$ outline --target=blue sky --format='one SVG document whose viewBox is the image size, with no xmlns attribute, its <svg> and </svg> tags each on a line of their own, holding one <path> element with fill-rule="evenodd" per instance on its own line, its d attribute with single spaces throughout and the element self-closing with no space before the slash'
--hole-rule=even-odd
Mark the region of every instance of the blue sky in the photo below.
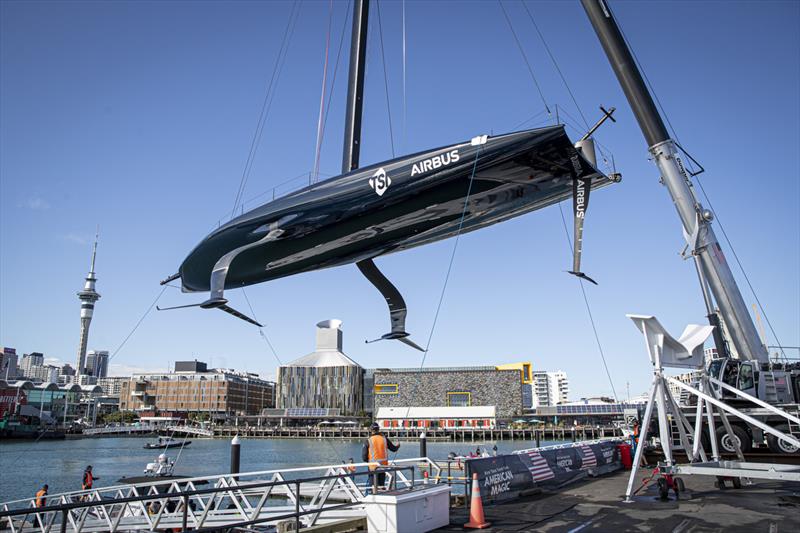
<svg viewBox="0 0 800 533">
<path fill-rule="evenodd" d="M 0 3 L 0 343 L 73 363 L 78 344 L 79 304 L 76 296 L 88 268 L 95 224 L 101 228 L 97 268 L 100 293 L 88 347 L 115 351 L 159 292 L 158 281 L 173 272 L 192 247 L 231 209 L 292 3 L 286 2 L 4 2 Z M 798 213 L 800 166 L 800 2 L 612 2 L 612 7 L 684 145 L 706 168 L 702 181 L 783 345 L 800 345 L 800 219 Z M 687 322 L 703 323 L 705 314 L 693 266 L 678 257 L 683 244 L 679 222 L 632 114 L 578 2 L 530 2 L 531 9 L 584 113 L 593 123 L 599 105 L 618 107 L 616 124 L 602 127 L 597 139 L 612 152 L 624 182 L 593 195 L 585 230 L 584 269 L 601 284 L 586 289 L 617 393 L 639 394 L 647 387 L 649 368 L 640 336 L 624 313 L 654 313 L 677 336 Z M 426 366 L 489 364 L 530 359 L 536 368 L 568 371 L 574 397 L 611 393 L 576 279 L 566 274 L 571 260 L 557 206 L 461 237 Z M 497 2 L 406 3 L 406 100 L 403 104 L 402 3 L 383 1 L 381 12 L 395 148 L 398 155 L 460 141 L 482 133 L 505 133 L 544 108 Z M 314 272 L 251 287 L 246 292 L 283 362 L 312 351 L 315 322 L 333 317 L 344 320 L 345 352 L 364 366 L 419 366 L 420 355 L 398 343 L 363 344 L 388 330 L 385 302 L 353 266 Z M 329 3 L 305 1 L 301 9 L 244 195 L 247 200 L 313 168 Z M 193 309 L 150 314 L 112 361 L 112 370 L 163 369 L 174 360 L 197 358 L 213 364 L 273 375 L 277 362 L 256 329 L 221 312 Z M 378 259 L 377 263 L 402 291 L 409 306 L 408 329 L 421 344 L 428 338 L 454 240 Z M 366 85 L 362 165 L 392 158 L 376 8 L 373 2 Z M 580 118 L 520 3 L 504 2 L 550 107 L 565 110 L 572 138 L 579 136 Z M 335 175 L 340 167 L 347 42 L 337 74 L 321 156 L 321 172 Z M 347 3 L 333 4 L 330 83 Z M 187 304 L 203 298 L 168 289 L 159 304 Z M 241 293 L 230 291 L 233 306 L 247 309 Z M 545 125 L 554 121 L 543 114 L 526 125 Z M 748 306 L 755 300 L 742 284 Z"/>
</svg>

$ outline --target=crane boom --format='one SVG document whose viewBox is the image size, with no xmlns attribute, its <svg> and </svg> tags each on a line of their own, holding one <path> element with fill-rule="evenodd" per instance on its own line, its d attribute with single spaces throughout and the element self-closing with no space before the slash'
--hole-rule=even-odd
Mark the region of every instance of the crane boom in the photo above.
<svg viewBox="0 0 800 533">
<path fill-rule="evenodd" d="M 643 133 L 654 161 L 658 167 L 664 184 L 668 190 L 679 215 L 690 252 L 696 257 L 702 282 L 706 281 L 729 332 L 733 344 L 741 359 L 769 363 L 768 351 L 760 340 L 755 326 L 711 225 L 713 215 L 702 207 L 694 195 L 691 180 L 683 165 L 678 145 L 669 135 L 659 112 L 614 18 L 605 0 L 580 0 L 608 58 Z"/>
</svg>

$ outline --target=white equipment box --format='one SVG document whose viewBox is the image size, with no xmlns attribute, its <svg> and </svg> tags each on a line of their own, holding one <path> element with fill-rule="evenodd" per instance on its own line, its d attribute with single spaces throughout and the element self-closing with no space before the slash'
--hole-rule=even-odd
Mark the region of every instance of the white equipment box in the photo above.
<svg viewBox="0 0 800 533">
<path fill-rule="evenodd" d="M 366 496 L 363 501 L 366 509 L 369 533 L 424 533 L 448 525 L 449 520 L 450 486 L 442 484 L 419 486 L 412 489 L 392 491 Z"/>
</svg>

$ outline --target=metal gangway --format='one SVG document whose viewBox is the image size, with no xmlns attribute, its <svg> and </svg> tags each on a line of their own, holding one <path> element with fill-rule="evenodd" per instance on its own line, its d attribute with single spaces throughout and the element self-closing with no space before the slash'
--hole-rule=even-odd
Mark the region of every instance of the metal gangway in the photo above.
<svg viewBox="0 0 800 533">
<path fill-rule="evenodd" d="M 154 478 L 151 482 L 48 495 L 46 507 L 36 507 L 35 498 L 5 502 L 0 508 L 0 528 L 6 528 L 13 532 L 109 532 L 150 531 L 170 529 L 205 531 L 214 531 L 222 528 L 276 525 L 281 522 L 294 522 L 294 530 L 346 519 L 362 518 L 366 515 L 363 500 L 372 489 L 367 463 L 342 464 L 176 479 Z M 440 478 L 440 466 L 425 456 L 394 461 L 379 470 L 386 473 L 387 485 L 393 488 L 411 488 L 429 480 L 415 473 L 418 468 L 427 470 L 433 479 Z"/>
<path fill-rule="evenodd" d="M 171 425 L 166 428 L 168 432 L 199 436 L 200 437 L 214 437 L 214 431 L 211 429 L 194 426 L 176 425 Z"/>
<path fill-rule="evenodd" d="M 101 427 L 84 429 L 81 433 L 85 436 L 113 435 L 126 434 L 145 434 L 156 433 L 164 428 L 154 425 L 135 425 L 127 426 L 123 426 Z"/>
</svg>

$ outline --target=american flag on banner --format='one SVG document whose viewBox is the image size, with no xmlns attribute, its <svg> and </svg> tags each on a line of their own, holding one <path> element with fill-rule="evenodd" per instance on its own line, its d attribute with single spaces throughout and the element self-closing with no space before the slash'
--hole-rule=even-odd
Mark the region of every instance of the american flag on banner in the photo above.
<svg viewBox="0 0 800 533">
<path fill-rule="evenodd" d="M 584 444 L 579 446 L 579 450 L 581 457 L 582 462 L 581 467 L 582 469 L 596 467 L 597 465 L 597 460 L 595 455 L 590 446 Z"/>
<path fill-rule="evenodd" d="M 531 459 L 532 465 L 529 469 L 535 482 L 542 481 L 555 478 L 555 475 L 549 466 L 546 460 L 538 451 L 534 450 L 527 453 L 528 457 Z"/>
</svg>

